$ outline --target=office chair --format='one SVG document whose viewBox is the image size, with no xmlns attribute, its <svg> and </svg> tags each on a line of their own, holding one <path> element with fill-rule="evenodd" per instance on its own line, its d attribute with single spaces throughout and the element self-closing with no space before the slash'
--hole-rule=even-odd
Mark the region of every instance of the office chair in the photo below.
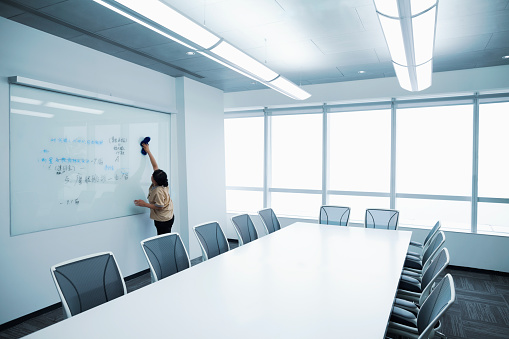
<svg viewBox="0 0 509 339">
<path fill-rule="evenodd" d="M 404 271 L 411 271 L 419 273 L 423 272 L 425 267 L 427 267 L 439 249 L 445 242 L 445 235 L 443 231 L 439 231 L 426 250 L 423 254 L 419 256 L 407 255 L 405 259 L 404 267 Z M 411 273 L 407 275 L 415 275 Z"/>
<path fill-rule="evenodd" d="M 319 221 L 320 224 L 325 224 L 334 225 L 347 226 L 350 214 L 350 208 L 348 207 L 335 206 L 327 205 L 320 206 Z"/>
<path fill-rule="evenodd" d="M 246 244 L 254 240 L 258 239 L 258 235 L 253 223 L 249 215 L 247 214 L 240 214 L 231 218 L 232 223 L 238 236 L 239 246 Z"/>
<path fill-rule="evenodd" d="M 188 254 L 179 234 L 177 233 L 170 233 L 152 237 L 141 241 L 141 246 L 148 262 L 151 274 L 151 282 L 155 282 L 188 268 L 191 266 Z"/>
<path fill-rule="evenodd" d="M 367 209 L 365 215 L 365 228 L 372 228 L 381 229 L 396 230 L 398 226 L 399 211 L 395 210 L 387 209 Z"/>
<path fill-rule="evenodd" d="M 195 233 L 197 237 L 202 250 L 202 261 L 205 261 L 225 252 L 230 250 L 229 245 L 227 240 L 218 222 L 209 222 L 207 223 L 201 224 L 193 227 Z"/>
<path fill-rule="evenodd" d="M 386 335 L 392 338 L 399 336 L 418 339 L 432 338 L 436 335 L 444 336 L 438 332 L 441 326 L 439 322 L 440 318 L 450 307 L 456 300 L 454 282 L 451 275 L 447 274 L 437 285 L 424 302 L 416 315 L 411 312 L 395 306 L 388 326 Z"/>
<path fill-rule="evenodd" d="M 112 252 L 103 252 L 78 258 L 63 262 L 51 267 L 51 273 L 61 300 L 65 314 L 68 318 L 104 303 L 126 294 L 126 288 L 122 275 Z"/>
<path fill-rule="evenodd" d="M 267 234 L 269 234 L 281 229 L 279 221 L 271 207 L 258 211 L 258 213 L 262 220 L 264 226 L 266 230 Z"/>
<path fill-rule="evenodd" d="M 418 312 L 418 308 L 422 305 L 433 289 L 434 284 L 439 275 L 443 272 L 448 265 L 450 260 L 449 254 L 447 249 L 443 248 L 425 271 L 421 279 L 412 278 L 408 276 L 402 275 L 398 288 L 397 295 L 393 305 L 415 313 Z"/>
<path fill-rule="evenodd" d="M 423 253 L 424 253 L 427 248 L 430 244 L 431 242 L 437 234 L 441 227 L 441 225 L 440 221 L 437 221 L 433 228 L 431 229 L 422 243 L 416 241 L 412 241 L 411 240 L 410 245 L 415 247 L 421 250 L 420 253 L 409 251 L 406 253 L 411 255 L 418 256 Z"/>
</svg>

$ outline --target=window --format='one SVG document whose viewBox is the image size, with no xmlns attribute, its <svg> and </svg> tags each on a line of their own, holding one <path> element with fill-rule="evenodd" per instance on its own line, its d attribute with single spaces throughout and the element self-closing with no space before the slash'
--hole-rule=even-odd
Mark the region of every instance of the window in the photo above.
<svg viewBox="0 0 509 339">
<path fill-rule="evenodd" d="M 340 104 L 266 109 L 263 117 L 225 119 L 227 206 L 229 212 L 254 212 L 267 207 L 272 207 L 278 216 L 317 219 L 320 206 L 326 201 L 328 205 L 347 206 L 351 208 L 350 223 L 363 223 L 367 208 L 393 208 L 400 211 L 399 222 L 401 226 L 431 228 L 439 219 L 444 229 L 471 232 L 509 234 L 509 158 L 506 154 L 509 147 L 509 134 L 505 131 L 509 125 L 509 101 L 506 95 L 497 94 L 434 99 L 398 100 L 353 104 Z M 264 164 L 267 172 L 264 179 Z M 322 178 L 325 173 L 327 183 Z"/>
<path fill-rule="evenodd" d="M 509 143 L 509 134 L 507 130 L 509 123 L 509 101 L 504 103 L 482 104 L 479 111 L 479 162 L 478 193 L 479 197 L 486 197 L 509 198 L 509 159 L 508 155 Z"/>
<path fill-rule="evenodd" d="M 327 204 L 332 205 L 350 207 L 351 210 L 349 219 L 349 223 L 358 223 L 363 224 L 365 219 L 365 215 L 366 209 L 371 208 L 377 208 L 386 209 L 390 208 L 390 201 L 389 197 L 358 196 L 335 195 L 331 195 Z"/>
<path fill-rule="evenodd" d="M 302 114 L 297 115 L 271 116 L 272 155 L 271 160 L 272 167 L 271 186 L 279 188 L 306 189 L 321 189 L 322 183 L 322 114 Z"/>
<path fill-rule="evenodd" d="M 329 161 L 330 165 L 329 190 L 349 191 L 380 192 L 389 193 L 390 187 L 391 143 L 391 118 L 390 109 L 381 110 L 333 113 L 329 114 Z"/>
<path fill-rule="evenodd" d="M 227 189 L 226 193 L 226 197 L 227 211 L 230 213 L 235 213 L 237 214 L 249 212 L 250 213 L 254 213 L 259 210 L 263 209 L 263 191 L 251 191 L 239 190 Z"/>
<path fill-rule="evenodd" d="M 509 232 L 509 158 L 506 153 L 509 148 L 509 136 L 507 132 L 507 126 L 509 126 L 509 102 L 481 104 L 479 110 L 479 153 L 478 196 L 479 198 L 477 220 L 478 224 L 478 231 L 485 232 Z"/>
<path fill-rule="evenodd" d="M 396 115 L 397 132 L 396 139 L 396 207 L 400 212 L 400 224 L 416 225 L 415 224 L 433 225 L 437 220 L 441 220 L 443 226 L 469 230 L 471 226 L 470 221 L 470 198 L 472 190 L 472 157 L 473 105 L 457 105 L 455 106 L 441 106 L 398 109 Z M 422 195 L 427 195 L 427 199 L 423 199 Z"/>
<path fill-rule="evenodd" d="M 297 193 L 293 193 L 271 192 L 271 206 L 277 215 L 311 218 L 316 219 L 318 216 L 322 198 L 321 199 L 321 194 Z"/>
<path fill-rule="evenodd" d="M 322 114 L 300 114 L 296 115 L 284 115 L 271 117 L 271 190 L 271 206 L 278 215 L 283 215 L 299 217 L 309 217 L 316 218 L 321 202 L 322 174 L 322 118 Z M 317 190 L 317 194 L 302 193 L 298 190 Z M 273 189 L 291 189 L 293 192 L 277 192 Z"/>
<path fill-rule="evenodd" d="M 263 177 L 264 155 L 264 116 L 257 117 L 225 119 L 225 163 L 227 194 L 227 211 L 233 213 L 255 212 L 263 207 Z"/>
</svg>

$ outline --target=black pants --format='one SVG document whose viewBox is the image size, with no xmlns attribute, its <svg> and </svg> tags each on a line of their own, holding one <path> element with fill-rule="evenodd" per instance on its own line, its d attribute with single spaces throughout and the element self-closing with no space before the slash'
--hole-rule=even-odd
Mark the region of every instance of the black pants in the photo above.
<svg viewBox="0 0 509 339">
<path fill-rule="evenodd" d="M 162 222 L 164 221 L 158 221 L 154 220 L 154 223 L 157 230 L 157 234 L 159 235 L 169 233 L 171 233 L 171 229 L 174 222 L 174 218 L 175 218 L 173 215 L 172 219 Z"/>
</svg>

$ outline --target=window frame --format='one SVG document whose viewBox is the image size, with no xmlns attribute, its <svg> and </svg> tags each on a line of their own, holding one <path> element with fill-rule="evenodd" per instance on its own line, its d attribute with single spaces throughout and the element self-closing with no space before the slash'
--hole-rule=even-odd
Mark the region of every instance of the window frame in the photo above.
<svg viewBox="0 0 509 339">
<path fill-rule="evenodd" d="M 509 198 L 485 197 L 478 197 L 479 141 L 479 115 L 480 105 L 484 103 L 509 102 L 509 92 L 489 93 L 472 93 L 443 95 L 425 98 L 394 98 L 375 101 L 335 103 L 319 105 L 302 105 L 268 108 L 242 109 L 225 113 L 225 119 L 258 116 L 264 116 L 264 183 L 263 188 L 242 187 L 225 187 L 230 190 L 264 190 L 264 200 L 263 205 L 265 209 L 271 206 L 270 194 L 274 192 L 322 194 L 322 205 L 328 204 L 330 196 L 349 196 L 390 197 L 390 208 L 395 209 L 397 198 L 424 199 L 450 201 L 471 201 L 470 233 L 493 234 L 484 232 L 478 232 L 477 225 L 477 219 L 478 203 L 486 203 L 509 204 Z M 473 111 L 472 148 L 472 169 L 471 194 L 463 196 L 432 194 L 420 194 L 400 193 L 396 192 L 396 150 L 396 135 L 397 119 L 396 114 L 398 109 L 410 108 L 459 105 L 472 105 Z M 329 189 L 329 170 L 328 166 L 330 154 L 329 127 L 328 113 L 374 110 L 384 109 L 391 108 L 391 110 L 390 193 L 382 192 L 339 191 Z M 283 188 L 271 187 L 271 116 L 296 114 L 323 114 L 322 151 L 322 186 L 321 190 Z M 499 233 L 493 235 L 509 236 L 509 224 L 507 232 Z M 412 228 L 417 226 L 403 225 L 402 226 Z"/>
</svg>

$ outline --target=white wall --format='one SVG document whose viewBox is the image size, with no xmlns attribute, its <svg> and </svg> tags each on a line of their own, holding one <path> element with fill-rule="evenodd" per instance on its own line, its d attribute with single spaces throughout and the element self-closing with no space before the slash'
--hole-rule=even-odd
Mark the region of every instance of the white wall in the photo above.
<svg viewBox="0 0 509 339">
<path fill-rule="evenodd" d="M 0 17 L 0 143 L 5 146 L 0 159 L 0 324 L 7 322 L 60 301 L 49 271 L 51 265 L 76 257 L 102 251 L 113 251 L 125 277 L 148 268 L 139 244 L 140 240 L 156 234 L 155 229 L 147 214 L 133 216 L 11 237 L 10 232 L 9 199 L 9 153 L 7 149 L 9 142 L 9 88 L 7 76 L 21 76 L 104 94 L 165 107 L 171 111 L 176 112 L 175 79 L 160 73 L 127 62 L 5 19 Z M 174 230 L 179 230 L 178 219 Z"/>
<path fill-rule="evenodd" d="M 416 93 L 409 92 L 400 88 L 396 77 L 324 84 L 303 86 L 312 96 L 304 101 L 296 101 L 270 89 L 240 92 L 225 93 L 224 98 L 225 109 L 232 109 L 242 107 L 271 107 L 287 105 L 316 104 L 343 102 L 360 102 L 370 100 L 386 100 L 391 98 L 422 97 L 431 97 L 443 94 L 468 93 L 488 91 L 509 90 L 509 65 L 490 67 L 455 71 L 434 73 L 432 86 L 426 90 Z"/>
<path fill-rule="evenodd" d="M 304 86 L 302 87 L 313 95 L 304 102 L 290 99 L 275 91 L 269 89 L 243 92 L 225 93 L 224 98 L 224 105 L 226 110 L 232 110 L 253 107 L 273 107 L 302 105 L 314 103 L 315 104 L 345 102 L 360 102 L 374 100 L 386 100 L 391 98 L 430 97 L 463 93 L 509 91 L 509 65 L 438 73 L 433 74 L 433 85 L 428 89 L 418 93 L 408 92 L 400 88 L 396 78 L 387 78 Z M 446 244 L 451 254 L 451 264 L 460 266 L 505 272 L 509 272 L 509 236 L 501 236 L 472 234 L 446 231 Z M 413 239 L 423 240 L 427 231 L 419 229 L 413 229 Z M 280 222 L 285 225 L 298 219 L 284 218 L 280 217 Z M 228 236 L 236 238 L 232 225 Z M 258 216 L 254 216 L 252 221 L 257 222 Z"/>
<path fill-rule="evenodd" d="M 185 245 L 189 240 L 190 255 L 191 259 L 201 256 L 201 251 L 192 227 L 205 222 L 217 221 L 223 228 L 226 224 L 225 160 L 224 137 L 224 117 L 223 92 L 208 86 L 187 78 L 177 78 L 177 103 L 178 111 L 177 118 L 179 155 L 178 156 L 180 195 L 187 205 L 180 210 L 183 225 L 188 224 L 187 231 L 182 227 L 182 235 Z"/>
</svg>

